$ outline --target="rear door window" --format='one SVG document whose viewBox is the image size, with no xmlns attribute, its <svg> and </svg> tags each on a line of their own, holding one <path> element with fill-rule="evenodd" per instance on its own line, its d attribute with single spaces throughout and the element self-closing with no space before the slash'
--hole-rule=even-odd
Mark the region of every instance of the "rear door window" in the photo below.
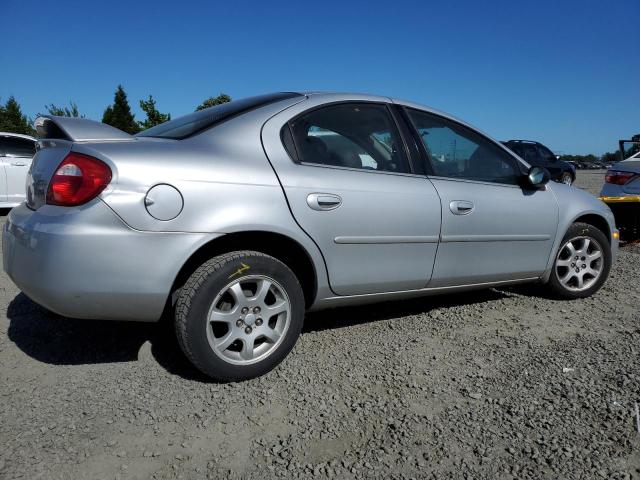
<svg viewBox="0 0 640 480">
<path fill-rule="evenodd" d="M 557 160 L 555 156 L 548 148 L 538 144 L 537 148 L 539 153 L 540 158 L 542 159 L 545 164 L 549 164 L 553 163 Z"/>
<path fill-rule="evenodd" d="M 540 154 L 538 150 L 534 144 L 523 144 L 522 147 L 523 154 L 522 158 L 527 162 L 533 165 L 544 165 L 545 163 Z"/>
<path fill-rule="evenodd" d="M 36 149 L 34 141 L 17 137 L 0 137 L 0 152 L 1 154 L 13 157 L 34 157 Z"/>
<path fill-rule="evenodd" d="M 299 161 L 306 163 L 384 172 L 409 173 L 410 169 L 401 138 L 394 121 L 386 105 L 378 104 L 347 103 L 327 106 L 313 110 L 294 119 L 290 125 Z"/>
</svg>

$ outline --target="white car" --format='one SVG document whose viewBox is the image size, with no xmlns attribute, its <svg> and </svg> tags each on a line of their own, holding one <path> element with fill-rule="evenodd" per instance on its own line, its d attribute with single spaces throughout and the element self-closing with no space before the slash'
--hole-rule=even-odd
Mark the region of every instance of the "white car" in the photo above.
<svg viewBox="0 0 640 480">
<path fill-rule="evenodd" d="M 0 208 L 10 208 L 18 205 L 24 201 L 26 196 L 26 176 L 36 151 L 37 140 L 31 136 L 4 132 L 0 132 L 0 158 L 4 175 L 0 176 Z"/>
</svg>

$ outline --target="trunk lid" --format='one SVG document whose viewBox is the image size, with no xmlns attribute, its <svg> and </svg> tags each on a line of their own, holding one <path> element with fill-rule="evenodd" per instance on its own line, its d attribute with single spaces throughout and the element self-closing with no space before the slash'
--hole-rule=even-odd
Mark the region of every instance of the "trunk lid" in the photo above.
<svg viewBox="0 0 640 480">
<path fill-rule="evenodd" d="M 81 118 L 59 117 L 48 115 L 36 118 L 35 125 L 39 137 L 37 150 L 26 178 L 26 203 L 29 208 L 36 210 L 46 203 L 46 197 L 49 183 L 57 168 L 72 149 L 74 144 L 97 142 L 118 142 L 135 140 L 135 137 L 108 125 L 90 120 Z"/>
</svg>

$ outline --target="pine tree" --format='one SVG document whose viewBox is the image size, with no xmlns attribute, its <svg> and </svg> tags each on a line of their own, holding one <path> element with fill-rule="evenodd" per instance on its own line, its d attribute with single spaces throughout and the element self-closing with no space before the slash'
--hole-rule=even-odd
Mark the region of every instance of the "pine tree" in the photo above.
<svg viewBox="0 0 640 480">
<path fill-rule="evenodd" d="M 210 97 L 201 104 L 197 106 L 196 111 L 203 110 L 203 109 L 218 105 L 229 102 L 232 100 L 230 96 L 224 93 L 220 93 L 217 97 Z"/>
<path fill-rule="evenodd" d="M 139 132 L 140 128 L 138 124 L 135 120 L 130 108 L 127 98 L 127 96 L 122 85 L 118 85 L 117 89 L 115 93 L 113 105 L 108 106 L 103 115 L 102 122 L 112 126 L 130 134 L 134 134 Z"/>
<path fill-rule="evenodd" d="M 26 116 L 22 112 L 20 106 L 13 96 L 10 96 L 5 105 L 0 105 L 0 131 L 23 134 L 33 135 L 35 132 Z"/>
<path fill-rule="evenodd" d="M 143 121 L 139 121 L 138 123 L 142 129 L 147 129 L 165 122 L 171 119 L 171 114 L 164 114 L 159 112 L 156 107 L 156 102 L 150 94 L 147 100 L 140 100 L 140 108 L 146 113 L 147 119 Z"/>
<path fill-rule="evenodd" d="M 77 106 L 78 105 L 71 101 L 69 103 L 70 107 L 59 107 L 53 104 L 44 107 L 50 115 L 58 116 L 73 117 L 77 117 L 84 118 L 84 115 L 80 114 Z M 39 117 L 42 114 L 38 114 Z"/>
</svg>

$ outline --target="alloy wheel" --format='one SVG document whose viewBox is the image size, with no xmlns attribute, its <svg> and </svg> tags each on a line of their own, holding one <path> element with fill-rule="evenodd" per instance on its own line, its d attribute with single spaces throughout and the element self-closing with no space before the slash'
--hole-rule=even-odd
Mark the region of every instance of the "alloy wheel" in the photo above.
<svg viewBox="0 0 640 480">
<path fill-rule="evenodd" d="M 259 275 L 253 275 L 237 279 L 229 283 L 217 294 L 210 307 L 206 327 L 206 333 L 209 345 L 215 354 L 227 362 L 237 365 L 248 365 L 262 360 L 275 351 L 283 339 L 290 323 L 291 315 L 291 304 L 285 289 L 276 281 L 270 277 Z"/>
<path fill-rule="evenodd" d="M 580 236 L 567 241 L 560 250 L 556 259 L 555 266 L 555 272 L 561 284 L 567 289 L 573 291 L 583 291 L 588 289 L 595 284 L 603 271 L 604 265 L 603 250 L 599 243 L 591 237 Z"/>
</svg>

